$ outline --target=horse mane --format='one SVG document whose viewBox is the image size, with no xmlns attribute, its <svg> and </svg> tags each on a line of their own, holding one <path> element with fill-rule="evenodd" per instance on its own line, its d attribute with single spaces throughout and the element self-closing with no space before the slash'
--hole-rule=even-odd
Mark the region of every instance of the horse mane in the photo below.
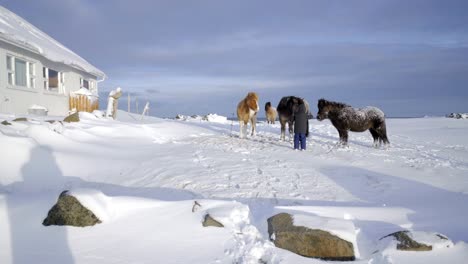
<svg viewBox="0 0 468 264">
<path fill-rule="evenodd" d="M 258 94 L 254 92 L 249 92 L 246 97 L 245 99 L 248 101 L 250 100 L 254 100 L 258 101 Z"/>
<path fill-rule="evenodd" d="M 330 106 L 334 108 L 341 108 L 350 107 L 350 106 L 344 103 L 336 102 L 332 101 L 328 101 L 328 100 L 321 98 L 323 99 L 319 99 L 318 104 L 318 108 L 320 109 L 326 106 Z"/>
</svg>

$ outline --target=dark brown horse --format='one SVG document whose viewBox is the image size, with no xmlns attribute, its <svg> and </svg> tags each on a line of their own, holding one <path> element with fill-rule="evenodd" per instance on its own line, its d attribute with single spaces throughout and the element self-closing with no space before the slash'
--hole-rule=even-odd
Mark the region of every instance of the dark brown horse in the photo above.
<svg viewBox="0 0 468 264">
<path fill-rule="evenodd" d="M 317 119 L 321 121 L 328 118 L 338 131 L 340 139 L 340 141 L 343 145 L 347 145 L 348 139 L 348 131 L 357 132 L 362 132 L 369 130 L 374 140 L 374 147 L 379 143 L 389 144 L 389 141 L 387 137 L 386 130 L 385 115 L 381 110 L 375 107 L 367 107 L 360 109 L 352 107 L 346 104 L 336 102 L 328 101 L 324 99 L 320 99 L 318 102 L 318 110 Z"/>
<path fill-rule="evenodd" d="M 289 134 L 292 135 L 293 131 L 294 118 L 293 114 L 296 110 L 300 104 L 305 104 L 306 112 L 310 120 L 312 116 L 308 102 L 304 99 L 298 97 L 292 96 L 286 96 L 281 99 L 277 107 L 277 110 L 281 127 L 281 134 L 280 139 L 285 141 L 285 136 L 286 124 L 287 122 L 288 126 Z M 305 135 L 308 136 L 308 131 Z"/>
</svg>

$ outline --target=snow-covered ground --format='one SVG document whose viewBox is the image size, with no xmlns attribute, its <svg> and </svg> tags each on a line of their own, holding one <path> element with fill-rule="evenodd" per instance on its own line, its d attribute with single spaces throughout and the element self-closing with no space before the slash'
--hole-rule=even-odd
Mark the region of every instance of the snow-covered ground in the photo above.
<svg viewBox="0 0 468 264">
<path fill-rule="evenodd" d="M 311 135 L 305 152 L 292 150 L 292 143 L 279 141 L 279 125 L 257 124 L 257 136 L 239 139 L 237 123 L 218 118 L 207 121 L 192 118 L 186 121 L 168 120 L 150 117 L 141 122 L 124 112 L 118 112 L 118 121 L 98 118 L 91 114 L 81 113 L 81 123 L 49 123 L 38 120 L 15 122 L 10 126 L 0 125 L 0 263 L 260 263 L 321 263 L 321 260 L 305 258 L 275 247 L 268 237 L 266 218 L 280 212 L 288 212 L 295 216 L 295 224 L 327 228 L 354 243 L 359 263 L 466 263 L 468 256 L 468 136 L 468 121 L 444 118 L 388 119 L 387 127 L 391 146 L 386 149 L 373 147 L 370 133 L 351 133 L 348 148 L 337 147 L 338 134 L 329 121 L 311 121 Z M 61 192 L 66 189 L 71 191 L 103 220 L 102 224 L 87 228 L 42 226 L 43 220 Z M 379 238 L 399 230 L 411 230 L 426 234 L 437 232 L 450 238 L 455 245 L 448 247 L 436 247 L 430 252 L 404 252 L 382 247 Z M 201 222 L 207 212 L 222 223 L 226 228 L 202 227 Z M 202 205 L 196 212 L 191 213 L 195 199 Z M 13 120 L 12 116 L 0 115 L 0 121 Z"/>
</svg>

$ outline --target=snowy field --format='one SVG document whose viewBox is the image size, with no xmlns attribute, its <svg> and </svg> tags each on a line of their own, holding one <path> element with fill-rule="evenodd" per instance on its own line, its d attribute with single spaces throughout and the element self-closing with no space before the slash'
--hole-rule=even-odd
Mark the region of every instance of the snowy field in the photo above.
<svg viewBox="0 0 468 264">
<path fill-rule="evenodd" d="M 387 119 L 387 129 L 391 144 L 389 148 L 373 148 L 371 133 L 350 133 L 349 148 L 337 147 L 338 134 L 329 121 L 311 120 L 311 135 L 308 139 L 307 151 L 292 151 L 292 141 L 279 142 L 279 125 L 258 124 L 257 136 L 239 139 L 238 123 L 214 117 L 211 121 L 189 120 L 183 121 L 147 118 L 142 122 L 124 112 L 119 112 L 118 121 L 97 118 L 93 114 L 81 113 L 80 123 L 51 124 L 39 119 L 0 125 L 0 263 L 321 263 L 325 261 L 306 258 L 275 247 L 269 240 L 266 219 L 277 213 L 288 212 L 294 215 L 296 224 L 327 228 L 354 243 L 358 263 L 468 263 L 468 121 L 443 118 Z M 42 222 L 62 190 L 71 190 L 82 203 L 93 210 L 103 223 L 92 227 L 80 228 L 74 227 L 42 226 Z M 402 252 L 382 244 L 381 237 L 400 230 L 412 230 L 424 235 L 436 232 L 447 236 L 454 243 L 447 246 L 435 247 L 431 252 Z M 201 222 L 206 212 L 223 223 L 226 228 L 202 227 Z M 194 199 L 203 205 L 192 214 Z M 13 120 L 14 116 L 0 115 L 0 121 Z"/>
</svg>

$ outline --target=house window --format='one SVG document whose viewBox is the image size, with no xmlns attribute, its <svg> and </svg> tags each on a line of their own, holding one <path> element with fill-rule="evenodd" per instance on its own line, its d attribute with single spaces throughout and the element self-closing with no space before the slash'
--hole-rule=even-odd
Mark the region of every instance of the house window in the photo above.
<svg viewBox="0 0 468 264">
<path fill-rule="evenodd" d="M 7 74 L 8 84 L 11 85 L 26 87 L 33 88 L 35 87 L 35 67 L 34 63 L 9 55 L 8 54 L 6 58 L 7 68 Z"/>
<path fill-rule="evenodd" d="M 80 78 L 80 87 L 83 88 L 90 89 L 89 81 L 82 78 Z"/>
<path fill-rule="evenodd" d="M 65 93 L 65 73 L 54 70 L 49 68 L 43 67 L 44 88 L 45 90 L 53 92 L 61 93 Z"/>
<path fill-rule="evenodd" d="M 8 80 L 8 84 L 13 85 L 14 85 L 14 80 L 13 63 L 13 57 L 9 56 L 7 56 L 7 64 Z"/>
<path fill-rule="evenodd" d="M 28 63 L 28 86 L 32 88 L 35 88 L 35 65 L 32 63 Z"/>
</svg>

